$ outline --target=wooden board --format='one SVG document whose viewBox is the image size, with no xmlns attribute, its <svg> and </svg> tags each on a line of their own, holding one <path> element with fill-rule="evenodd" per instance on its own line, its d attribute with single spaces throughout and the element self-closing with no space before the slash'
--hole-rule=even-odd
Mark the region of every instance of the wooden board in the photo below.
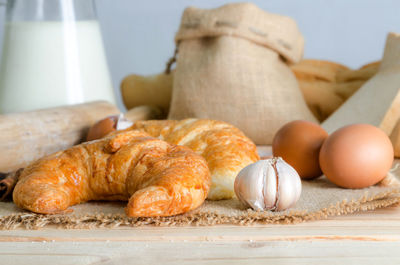
<svg viewBox="0 0 400 265">
<path fill-rule="evenodd" d="M 163 264 L 212 264 L 223 263 L 238 264 L 247 261 L 253 264 L 264 264 L 268 262 L 276 264 L 337 264 L 352 263 L 375 264 L 378 260 L 387 264 L 400 262 L 400 208 L 389 208 L 371 212 L 294 225 L 278 225 L 243 227 L 233 226 L 198 227 L 158 227 L 87 230 L 64 230 L 56 229 L 0 231 L 0 264 L 154 264 L 162 260 Z"/>
<path fill-rule="evenodd" d="M 400 34 L 392 33 L 388 33 L 385 49 L 380 68 L 377 74 L 370 79 L 338 109 L 324 121 L 321 125 L 329 134 L 344 126 L 356 123 L 367 123 L 381 128 L 387 135 L 391 134 L 400 116 L 400 55 L 398 55 L 400 48 Z"/>
</svg>

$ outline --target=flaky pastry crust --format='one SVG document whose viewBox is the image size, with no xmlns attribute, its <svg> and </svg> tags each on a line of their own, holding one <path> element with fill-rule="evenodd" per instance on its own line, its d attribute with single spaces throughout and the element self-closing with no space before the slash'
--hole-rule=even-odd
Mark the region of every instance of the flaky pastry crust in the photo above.
<svg viewBox="0 0 400 265">
<path fill-rule="evenodd" d="M 142 131 L 135 131 L 131 130 L 106 137 L 102 139 L 81 144 L 45 157 L 33 163 L 23 171 L 13 193 L 13 199 L 17 206 L 38 213 L 57 213 L 65 210 L 70 206 L 92 200 L 129 200 L 126 210 L 127 216 L 168 216 L 183 213 L 200 206 L 206 198 L 210 187 L 210 173 L 205 159 L 186 147 L 174 145 L 153 137 Z"/>
<path fill-rule="evenodd" d="M 139 121 L 135 122 L 132 126 L 124 131 L 139 130 L 145 132 L 152 136 L 166 141 L 172 144 L 185 146 L 188 147 L 198 154 L 204 157 L 208 164 L 211 174 L 211 189 L 208 195 L 208 199 L 212 200 L 229 199 L 234 196 L 234 180 L 240 170 L 246 166 L 259 160 L 256 145 L 238 129 L 232 125 L 221 121 L 202 119 L 187 119 L 179 121 L 173 120 L 161 120 Z"/>
</svg>

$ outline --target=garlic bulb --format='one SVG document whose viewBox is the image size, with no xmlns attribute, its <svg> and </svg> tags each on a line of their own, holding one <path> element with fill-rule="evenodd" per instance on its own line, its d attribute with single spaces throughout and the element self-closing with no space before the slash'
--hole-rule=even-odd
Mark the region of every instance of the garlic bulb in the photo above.
<svg viewBox="0 0 400 265">
<path fill-rule="evenodd" d="M 261 160 L 249 165 L 241 170 L 235 179 L 234 188 L 236 195 L 241 202 L 255 210 L 274 210 L 281 211 L 289 208 L 295 204 L 300 197 L 301 191 L 301 180 L 297 172 L 287 163 L 281 157 L 275 157 L 267 160 Z"/>
</svg>

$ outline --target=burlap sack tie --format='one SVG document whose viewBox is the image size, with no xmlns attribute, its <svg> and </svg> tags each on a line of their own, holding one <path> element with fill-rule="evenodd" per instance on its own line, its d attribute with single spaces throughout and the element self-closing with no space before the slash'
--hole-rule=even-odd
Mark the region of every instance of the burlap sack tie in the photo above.
<svg viewBox="0 0 400 265">
<path fill-rule="evenodd" d="M 226 5 L 216 9 L 205 10 L 196 8 L 187 8 L 184 12 L 179 30 L 175 38 L 179 50 L 174 78 L 171 107 L 169 115 L 169 119 L 181 119 L 191 117 L 215 119 L 228 122 L 238 127 L 257 144 L 271 144 L 273 136 L 280 127 L 287 122 L 297 119 L 316 121 L 314 117 L 306 105 L 293 73 L 289 68 L 287 64 L 298 62 L 302 57 L 304 41 L 294 21 L 290 18 L 268 13 L 249 3 L 238 3 Z"/>
</svg>

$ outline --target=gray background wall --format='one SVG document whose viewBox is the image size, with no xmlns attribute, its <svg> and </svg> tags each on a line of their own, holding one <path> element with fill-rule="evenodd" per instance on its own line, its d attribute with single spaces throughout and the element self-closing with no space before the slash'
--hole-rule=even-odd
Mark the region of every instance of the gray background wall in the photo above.
<svg viewBox="0 0 400 265">
<path fill-rule="evenodd" d="M 363 64 L 380 58 L 383 50 L 386 34 L 390 31 L 400 32 L 400 0 L 394 0 L 285 0 L 253 0 L 255 4 L 268 11 L 293 17 L 297 22 L 306 39 L 305 58 L 313 58 L 333 60 L 352 67 L 358 67 Z M 177 0 L 141 0 L 96 0 L 98 14 L 102 29 L 105 46 L 113 82 L 117 92 L 120 82 L 124 76 L 130 73 L 151 74 L 162 71 L 168 58 L 172 55 L 174 48 L 173 38 L 179 24 L 181 14 L 184 8 L 189 5 L 206 8 L 216 7 L 228 2 L 239 2 L 237 1 L 213 0 L 195 0 L 191 1 Z"/>
</svg>

